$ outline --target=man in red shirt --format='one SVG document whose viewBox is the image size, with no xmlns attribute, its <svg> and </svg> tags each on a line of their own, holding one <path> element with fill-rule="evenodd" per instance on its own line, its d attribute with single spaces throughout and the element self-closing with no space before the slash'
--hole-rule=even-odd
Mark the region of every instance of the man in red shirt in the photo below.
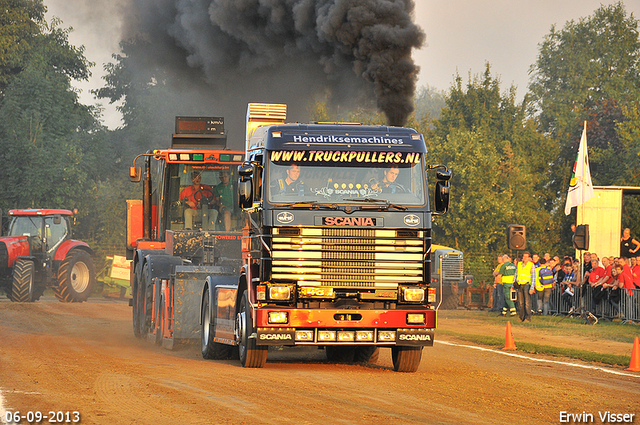
<svg viewBox="0 0 640 425">
<path fill-rule="evenodd" d="M 184 212 L 185 224 L 185 229 L 191 230 L 193 227 L 193 219 L 201 213 L 204 228 L 209 227 L 212 229 L 214 228 L 218 213 L 215 209 L 209 210 L 207 205 L 205 205 L 207 200 L 212 201 L 215 196 L 211 187 L 205 184 L 201 184 L 201 172 L 193 171 L 191 176 L 192 184 L 181 191 L 179 199 L 183 201 L 187 207 Z M 205 204 L 202 203 L 204 199 Z"/>
<path fill-rule="evenodd" d="M 588 281 L 590 286 L 592 289 L 592 297 L 594 305 L 598 305 L 602 299 L 606 296 L 606 291 L 603 290 L 602 284 L 608 276 L 606 271 L 603 267 L 599 266 L 599 262 L 597 259 L 593 259 L 591 262 L 592 269 L 589 275 Z"/>
<path fill-rule="evenodd" d="M 636 287 L 636 289 L 640 289 L 640 259 L 637 258 L 639 257 L 632 257 L 631 260 L 631 264 L 632 276 L 633 282 Z"/>
</svg>

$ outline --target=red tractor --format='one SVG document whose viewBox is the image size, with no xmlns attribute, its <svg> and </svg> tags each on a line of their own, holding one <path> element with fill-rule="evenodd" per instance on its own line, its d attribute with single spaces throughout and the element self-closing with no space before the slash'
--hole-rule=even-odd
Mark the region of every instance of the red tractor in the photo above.
<svg viewBox="0 0 640 425">
<path fill-rule="evenodd" d="M 0 287 L 13 302 L 32 302 L 38 300 L 47 287 L 51 287 L 57 298 L 62 302 L 81 302 L 86 300 L 91 293 L 95 279 L 95 269 L 91 256 L 93 252 L 87 243 L 71 239 L 71 231 L 70 220 L 73 214 L 71 211 L 62 209 L 25 209 L 9 211 L 6 227 L 6 236 L 0 237 Z"/>
</svg>

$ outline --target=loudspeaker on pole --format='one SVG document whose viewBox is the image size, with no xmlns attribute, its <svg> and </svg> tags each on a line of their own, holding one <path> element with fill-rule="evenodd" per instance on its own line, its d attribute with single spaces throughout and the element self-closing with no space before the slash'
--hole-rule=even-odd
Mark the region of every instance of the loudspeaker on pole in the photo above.
<svg viewBox="0 0 640 425">
<path fill-rule="evenodd" d="M 507 226 L 507 244 L 509 249 L 518 251 L 526 249 L 526 226 L 512 224 Z"/>
<path fill-rule="evenodd" d="M 585 251 L 589 249 L 589 226 L 590 225 L 586 224 L 576 226 L 576 229 L 572 238 L 573 247 L 577 250 Z"/>
</svg>

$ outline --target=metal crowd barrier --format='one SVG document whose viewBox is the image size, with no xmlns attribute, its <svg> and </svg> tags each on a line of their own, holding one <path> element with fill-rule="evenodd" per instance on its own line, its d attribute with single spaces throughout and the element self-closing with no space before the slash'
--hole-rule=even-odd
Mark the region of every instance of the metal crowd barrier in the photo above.
<svg viewBox="0 0 640 425">
<path fill-rule="evenodd" d="M 551 293 L 549 310 L 550 314 L 557 315 L 567 315 L 573 306 L 577 312 L 581 307 L 593 314 L 597 317 L 611 320 L 616 319 L 621 319 L 625 322 L 640 322 L 640 289 L 630 290 L 621 289 L 621 294 L 619 303 L 610 300 L 608 296 L 602 299 L 596 306 L 593 301 L 593 291 L 591 287 L 578 288 L 570 298 L 571 304 L 567 303 L 562 297 L 561 286 L 557 284 Z"/>
</svg>

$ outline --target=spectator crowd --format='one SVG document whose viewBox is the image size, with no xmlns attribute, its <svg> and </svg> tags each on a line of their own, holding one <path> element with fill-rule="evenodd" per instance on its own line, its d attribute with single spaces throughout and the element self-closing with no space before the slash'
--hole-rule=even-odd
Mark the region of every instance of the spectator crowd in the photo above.
<svg viewBox="0 0 640 425">
<path fill-rule="evenodd" d="M 499 255 L 494 271 L 493 300 L 491 311 L 498 312 L 503 316 L 519 316 L 520 321 L 529 322 L 534 314 L 547 315 L 566 311 L 568 315 L 589 313 L 593 314 L 600 304 L 610 310 L 615 317 L 640 320 L 640 243 L 631 237 L 629 229 L 625 229 L 621 241 L 621 255 L 617 257 L 599 257 L 596 253 L 584 252 L 582 261 L 566 256 L 562 258 L 545 253 L 542 257 L 527 251 L 523 252 L 520 258 L 512 258 L 509 254 Z M 621 310 L 621 299 L 626 296 L 626 311 Z M 551 305 L 554 301 L 562 305 Z M 553 298 L 553 293 L 561 295 Z"/>
</svg>

